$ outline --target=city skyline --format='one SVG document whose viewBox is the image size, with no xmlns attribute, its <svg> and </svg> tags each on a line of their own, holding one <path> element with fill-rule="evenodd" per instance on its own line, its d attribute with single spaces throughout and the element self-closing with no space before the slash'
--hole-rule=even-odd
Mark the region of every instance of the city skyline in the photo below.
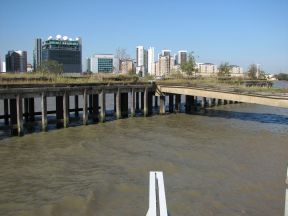
<svg viewBox="0 0 288 216">
<path fill-rule="evenodd" d="M 175 53 L 180 50 L 194 51 L 197 62 L 211 62 L 217 64 L 224 62 L 240 65 L 246 70 L 251 63 L 259 64 L 268 73 L 288 72 L 288 17 L 287 13 L 288 7 L 288 2 L 283 0 L 275 2 L 269 0 L 263 1 L 244 1 L 233 3 L 224 0 L 215 2 L 211 1 L 199 2 L 181 1 L 176 4 L 168 2 L 164 5 L 162 1 L 147 1 L 143 3 L 132 1 L 114 1 L 110 4 L 99 2 L 86 1 L 83 5 L 76 4 L 76 1 L 70 1 L 69 5 L 59 2 L 52 14 L 44 15 L 40 9 L 40 5 L 34 0 L 29 0 L 12 6 L 12 2 L 3 2 L 0 11 L 0 17 L 3 25 L 1 29 L 0 40 L 0 57 L 2 61 L 9 50 L 22 50 L 27 51 L 29 63 L 33 63 L 33 50 L 36 37 L 46 40 L 50 35 L 68 35 L 74 37 L 80 36 L 83 41 L 82 63 L 88 57 L 96 53 L 115 53 L 116 48 L 125 48 L 132 58 L 136 59 L 135 47 L 140 44 L 147 48 L 151 46 L 155 47 L 155 57 L 162 49 L 168 49 Z M 170 15 L 165 23 L 159 18 L 163 13 Z M 13 16 L 8 16 L 11 12 L 8 8 L 13 8 Z M 109 10 L 108 16 L 101 8 Z M 48 3 L 52 5 L 57 2 L 52 0 Z M 76 17 L 71 11 L 77 11 Z M 38 15 L 41 19 L 35 19 Z M 32 13 L 29 9 L 33 9 Z"/>
</svg>

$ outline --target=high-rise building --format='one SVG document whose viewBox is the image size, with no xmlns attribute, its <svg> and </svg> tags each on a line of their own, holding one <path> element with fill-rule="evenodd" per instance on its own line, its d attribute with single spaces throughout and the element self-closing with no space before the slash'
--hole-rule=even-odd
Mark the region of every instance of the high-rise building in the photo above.
<svg viewBox="0 0 288 216">
<path fill-rule="evenodd" d="M 165 56 L 161 55 L 159 59 L 159 75 L 162 76 L 169 75 L 170 73 L 170 56 L 166 55 Z"/>
<path fill-rule="evenodd" d="M 113 72 L 116 65 L 115 66 L 115 62 L 114 55 L 112 54 L 96 54 L 91 57 L 91 71 L 94 73 L 111 73 Z"/>
<path fill-rule="evenodd" d="M 187 51 L 183 50 L 179 50 L 181 51 L 178 51 L 177 59 L 178 57 L 177 61 L 177 64 L 181 65 L 182 64 L 187 62 Z"/>
<path fill-rule="evenodd" d="M 124 59 L 126 60 L 121 60 L 120 63 L 120 73 L 125 74 L 131 73 L 135 73 L 135 70 L 133 60 L 129 59 Z"/>
<path fill-rule="evenodd" d="M 42 47 L 42 62 L 47 61 L 53 60 L 63 65 L 63 70 L 64 72 L 73 73 L 78 73 L 82 72 L 82 42 L 81 38 L 77 38 L 74 40 L 70 38 L 70 39 L 66 36 L 57 35 L 55 40 L 50 36 L 47 40 L 43 42 Z"/>
<path fill-rule="evenodd" d="M 143 48 L 145 47 L 141 46 L 137 46 L 136 49 L 136 72 L 137 74 L 141 74 L 141 76 L 145 76 L 145 75 L 148 71 L 148 51 Z"/>
<path fill-rule="evenodd" d="M 164 49 L 163 51 L 162 49 L 161 55 L 164 56 L 171 56 L 171 50 Z"/>
<path fill-rule="evenodd" d="M 19 50 L 17 51 L 8 51 L 8 52 L 5 57 L 6 59 L 6 71 L 9 72 L 27 72 L 27 53 L 28 52 Z"/>
<path fill-rule="evenodd" d="M 38 67 L 40 67 L 42 60 L 42 39 L 38 38 L 35 41 L 35 45 L 33 53 L 33 66 L 34 70 L 37 70 Z"/>
<path fill-rule="evenodd" d="M 154 54 L 154 47 L 150 47 L 148 50 L 148 74 L 151 75 L 155 75 L 154 70 L 155 72 L 154 67 L 154 57 L 155 59 Z"/>
</svg>

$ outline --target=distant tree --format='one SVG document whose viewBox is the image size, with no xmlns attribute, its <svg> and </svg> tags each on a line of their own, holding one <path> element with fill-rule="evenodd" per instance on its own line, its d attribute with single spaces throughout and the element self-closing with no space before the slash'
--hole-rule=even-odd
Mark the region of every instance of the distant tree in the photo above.
<svg viewBox="0 0 288 216">
<path fill-rule="evenodd" d="M 288 81 L 288 74 L 284 73 L 278 73 L 280 74 L 276 74 L 275 77 L 279 80 L 284 80 Z"/>
<path fill-rule="evenodd" d="M 219 65 L 217 76 L 220 77 L 230 77 L 231 75 L 231 67 L 228 62 L 227 62 L 220 64 L 220 67 Z"/>
<path fill-rule="evenodd" d="M 188 57 L 187 62 L 182 63 L 180 66 L 182 71 L 188 75 L 190 76 L 193 75 L 193 72 L 196 76 L 196 63 L 194 55 L 193 51 L 192 53 L 191 51 L 188 55 Z"/>
<path fill-rule="evenodd" d="M 57 75 L 62 74 L 64 70 L 63 67 L 63 65 L 54 60 L 50 60 L 48 61 L 44 61 L 42 62 L 40 67 L 37 68 L 37 72 L 44 73 L 56 74 Z"/>
<path fill-rule="evenodd" d="M 258 79 L 264 79 L 266 78 L 265 73 L 263 70 L 258 69 L 256 64 L 251 64 L 249 67 L 247 72 L 249 79 L 255 80 Z"/>
<path fill-rule="evenodd" d="M 126 49 L 122 48 L 117 48 L 115 52 L 115 58 L 119 60 L 119 68 L 114 68 L 113 72 L 114 71 L 116 71 L 118 73 L 121 69 L 121 63 L 126 60 L 130 59 L 130 55 L 127 53 Z"/>
</svg>

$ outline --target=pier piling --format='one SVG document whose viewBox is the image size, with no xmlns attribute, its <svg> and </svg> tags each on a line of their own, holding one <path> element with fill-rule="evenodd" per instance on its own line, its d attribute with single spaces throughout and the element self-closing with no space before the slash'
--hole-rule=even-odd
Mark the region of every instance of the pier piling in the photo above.
<svg viewBox="0 0 288 216">
<path fill-rule="evenodd" d="M 75 118 L 79 118 L 79 96 L 77 95 L 74 96 L 74 100 L 75 114 Z"/>
<path fill-rule="evenodd" d="M 23 134 L 23 114 L 22 103 L 22 99 L 21 95 L 18 94 L 16 98 L 17 112 L 17 126 L 18 136 L 22 136 Z"/>
<path fill-rule="evenodd" d="M 93 108 L 92 106 L 93 110 L 92 109 L 93 116 L 93 122 L 99 122 L 99 95 L 97 94 L 93 94 L 93 99 L 92 97 L 93 101 Z"/>
<path fill-rule="evenodd" d="M 165 96 L 160 96 L 160 114 L 163 114 L 161 115 L 165 114 L 166 110 L 165 112 Z"/>
<path fill-rule="evenodd" d="M 41 96 L 41 115 L 42 119 L 41 117 L 42 121 L 42 131 L 47 131 L 48 129 L 47 111 L 47 98 L 44 92 L 43 92 Z"/>
<path fill-rule="evenodd" d="M 88 123 L 88 115 L 87 100 L 87 89 L 85 89 L 83 95 L 83 125 L 87 125 Z"/>
<path fill-rule="evenodd" d="M 135 90 L 136 89 L 132 88 L 131 93 L 131 117 L 135 117 Z"/>
<path fill-rule="evenodd" d="M 100 120 L 102 123 L 105 122 L 106 116 L 106 98 L 105 91 L 103 88 L 100 94 Z"/>
<path fill-rule="evenodd" d="M 174 110 L 174 95 L 173 94 L 169 94 L 169 111 L 171 114 Z"/>
</svg>

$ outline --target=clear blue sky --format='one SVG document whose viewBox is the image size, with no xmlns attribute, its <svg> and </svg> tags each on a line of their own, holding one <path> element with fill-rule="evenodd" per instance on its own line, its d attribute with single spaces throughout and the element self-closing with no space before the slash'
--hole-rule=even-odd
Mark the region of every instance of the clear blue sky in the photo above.
<svg viewBox="0 0 288 216">
<path fill-rule="evenodd" d="M 264 70 L 271 73 L 288 72 L 288 0 L 179 0 L 175 1 L 153 0 L 134 1 L 130 0 L 103 0 L 61 1 L 51 0 L 47 1 L 35 0 L 16 0 L 14 1 L 1 1 L 0 14 L 0 54 L 2 61 L 7 51 L 13 49 L 19 49 L 28 51 L 28 61 L 32 63 L 32 52 L 35 38 L 40 37 L 44 39 L 51 35 L 61 34 L 74 38 L 81 35 L 83 42 L 83 59 L 95 53 L 114 53 L 117 47 L 126 48 L 131 57 L 135 57 L 135 49 L 136 45 L 154 46 L 157 52 L 164 48 L 168 48 L 175 52 L 180 49 L 185 49 L 196 53 L 199 62 L 210 62 L 218 64 L 225 62 L 241 65 L 246 69 L 250 63 L 259 63 Z"/>
</svg>

